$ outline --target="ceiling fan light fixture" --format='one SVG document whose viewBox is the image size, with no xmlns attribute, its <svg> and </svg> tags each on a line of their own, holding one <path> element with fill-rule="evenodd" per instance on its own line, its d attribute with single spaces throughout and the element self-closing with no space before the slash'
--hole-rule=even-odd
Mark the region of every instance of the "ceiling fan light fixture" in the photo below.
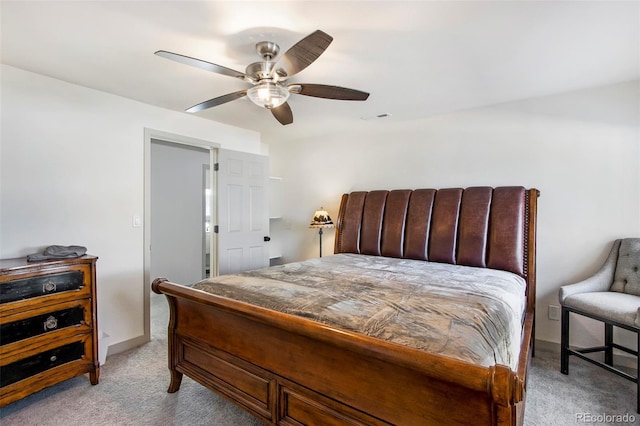
<svg viewBox="0 0 640 426">
<path fill-rule="evenodd" d="M 261 107 L 268 109 L 277 108 L 286 102 L 289 98 L 290 94 L 287 88 L 277 84 L 269 82 L 263 82 L 247 90 L 247 96 L 252 102 Z"/>
</svg>

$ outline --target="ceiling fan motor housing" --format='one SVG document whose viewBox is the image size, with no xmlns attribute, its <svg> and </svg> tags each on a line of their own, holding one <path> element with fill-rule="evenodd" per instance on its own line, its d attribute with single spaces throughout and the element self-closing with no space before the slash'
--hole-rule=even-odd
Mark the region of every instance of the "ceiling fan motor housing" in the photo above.
<svg viewBox="0 0 640 426">
<path fill-rule="evenodd" d="M 277 63 L 271 60 L 276 57 L 280 49 L 278 44 L 268 41 L 263 41 L 256 44 L 256 52 L 263 58 L 263 62 L 256 62 L 247 66 L 245 73 L 257 80 L 269 79 L 274 82 L 281 80 L 286 79 L 287 75 L 284 70 L 280 69 L 274 71 L 275 64 Z"/>
<path fill-rule="evenodd" d="M 250 64 L 246 67 L 246 74 L 252 77 L 257 81 L 265 79 L 271 78 L 271 72 L 275 65 L 275 62 L 267 61 L 263 61 L 261 62 L 257 62 Z"/>
</svg>

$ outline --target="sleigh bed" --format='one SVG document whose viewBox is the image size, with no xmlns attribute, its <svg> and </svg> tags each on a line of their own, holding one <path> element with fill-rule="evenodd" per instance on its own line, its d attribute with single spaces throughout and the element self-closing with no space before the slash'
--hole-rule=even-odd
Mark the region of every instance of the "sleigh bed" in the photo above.
<svg viewBox="0 0 640 426">
<path fill-rule="evenodd" d="M 335 255 L 207 280 L 188 288 L 160 278 L 152 283 L 153 292 L 165 294 L 171 307 L 168 332 L 170 383 L 168 392 L 177 392 L 184 374 L 235 403 L 267 423 L 287 425 L 388 424 L 411 425 L 514 425 L 523 423 L 527 370 L 533 348 L 535 293 L 536 210 L 538 190 L 519 187 L 475 187 L 461 188 L 354 192 L 343 195 L 336 225 Z"/>
</svg>

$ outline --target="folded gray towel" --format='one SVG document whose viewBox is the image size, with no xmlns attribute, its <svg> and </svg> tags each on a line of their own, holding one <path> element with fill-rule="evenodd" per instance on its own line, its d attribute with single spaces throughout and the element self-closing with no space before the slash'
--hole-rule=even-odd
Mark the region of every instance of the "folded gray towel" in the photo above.
<svg viewBox="0 0 640 426">
<path fill-rule="evenodd" d="M 46 248 L 43 253 L 37 253 L 31 254 L 27 256 L 27 261 L 37 261 L 55 259 L 74 258 L 83 256 L 86 253 L 87 247 L 73 245 L 69 246 L 53 245 Z"/>
</svg>

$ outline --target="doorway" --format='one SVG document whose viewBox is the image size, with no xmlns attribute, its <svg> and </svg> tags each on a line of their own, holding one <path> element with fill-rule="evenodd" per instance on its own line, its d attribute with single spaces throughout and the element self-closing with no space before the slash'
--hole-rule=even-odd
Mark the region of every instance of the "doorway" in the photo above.
<svg viewBox="0 0 640 426">
<path fill-rule="evenodd" d="M 152 326 L 166 332 L 166 298 L 152 292 L 150 284 L 156 277 L 165 277 L 176 283 L 192 284 L 206 277 L 207 265 L 216 267 L 215 234 L 206 231 L 207 215 L 210 224 L 216 221 L 216 195 L 214 177 L 209 171 L 216 159 L 219 144 L 145 128 L 144 246 L 144 341 L 150 341 L 152 334 Z M 155 304 L 161 309 L 153 309 Z"/>
<path fill-rule="evenodd" d="M 203 212 L 207 211 L 205 197 L 206 189 L 203 185 L 205 171 L 209 168 L 209 151 L 199 147 L 169 142 L 153 138 L 151 142 L 150 209 L 150 248 L 151 254 L 150 271 L 151 277 L 166 277 L 173 282 L 190 285 L 205 278 L 205 263 L 206 252 L 203 248 L 206 224 Z"/>
<path fill-rule="evenodd" d="M 207 268 L 210 276 L 269 266 L 268 234 L 269 225 L 267 184 L 268 180 L 268 156 L 220 149 L 218 144 L 145 128 L 144 275 L 145 286 L 144 301 L 144 313 L 145 317 L 143 343 L 151 339 L 151 323 L 153 319 L 166 334 L 166 312 L 167 304 L 165 298 L 152 292 L 150 286 L 152 280 L 158 277 L 164 277 L 175 283 L 192 284 L 206 277 Z M 189 192 L 193 192 L 194 208 L 187 214 L 182 208 L 183 201 L 175 201 L 184 194 L 151 196 L 158 186 L 177 186 L 178 190 L 186 192 L 185 176 L 177 172 L 178 166 L 172 163 L 178 154 L 189 156 L 197 154 L 198 160 L 192 161 L 188 171 L 195 176 L 189 178 Z M 156 225 L 165 228 L 178 228 L 171 239 L 176 245 L 169 244 L 170 254 L 166 254 L 156 235 Z M 152 171 L 156 167 L 166 180 L 153 186 Z M 162 165 L 156 164 L 155 150 L 163 152 L 168 163 Z M 175 210 L 171 220 L 156 218 L 155 213 Z M 151 315 L 151 299 L 158 303 L 161 316 Z M 172 256 L 179 256 L 184 259 L 184 263 L 171 268 Z M 189 240 L 190 248 L 175 249 L 182 240 Z M 194 226 L 187 231 L 181 227 L 187 222 Z M 152 205 L 156 202 L 169 202 L 162 206 Z M 155 259 L 164 259 L 159 266 Z M 183 265 L 187 263 L 192 264 L 187 268 Z M 209 259 L 208 267 L 205 257 Z"/>
</svg>

